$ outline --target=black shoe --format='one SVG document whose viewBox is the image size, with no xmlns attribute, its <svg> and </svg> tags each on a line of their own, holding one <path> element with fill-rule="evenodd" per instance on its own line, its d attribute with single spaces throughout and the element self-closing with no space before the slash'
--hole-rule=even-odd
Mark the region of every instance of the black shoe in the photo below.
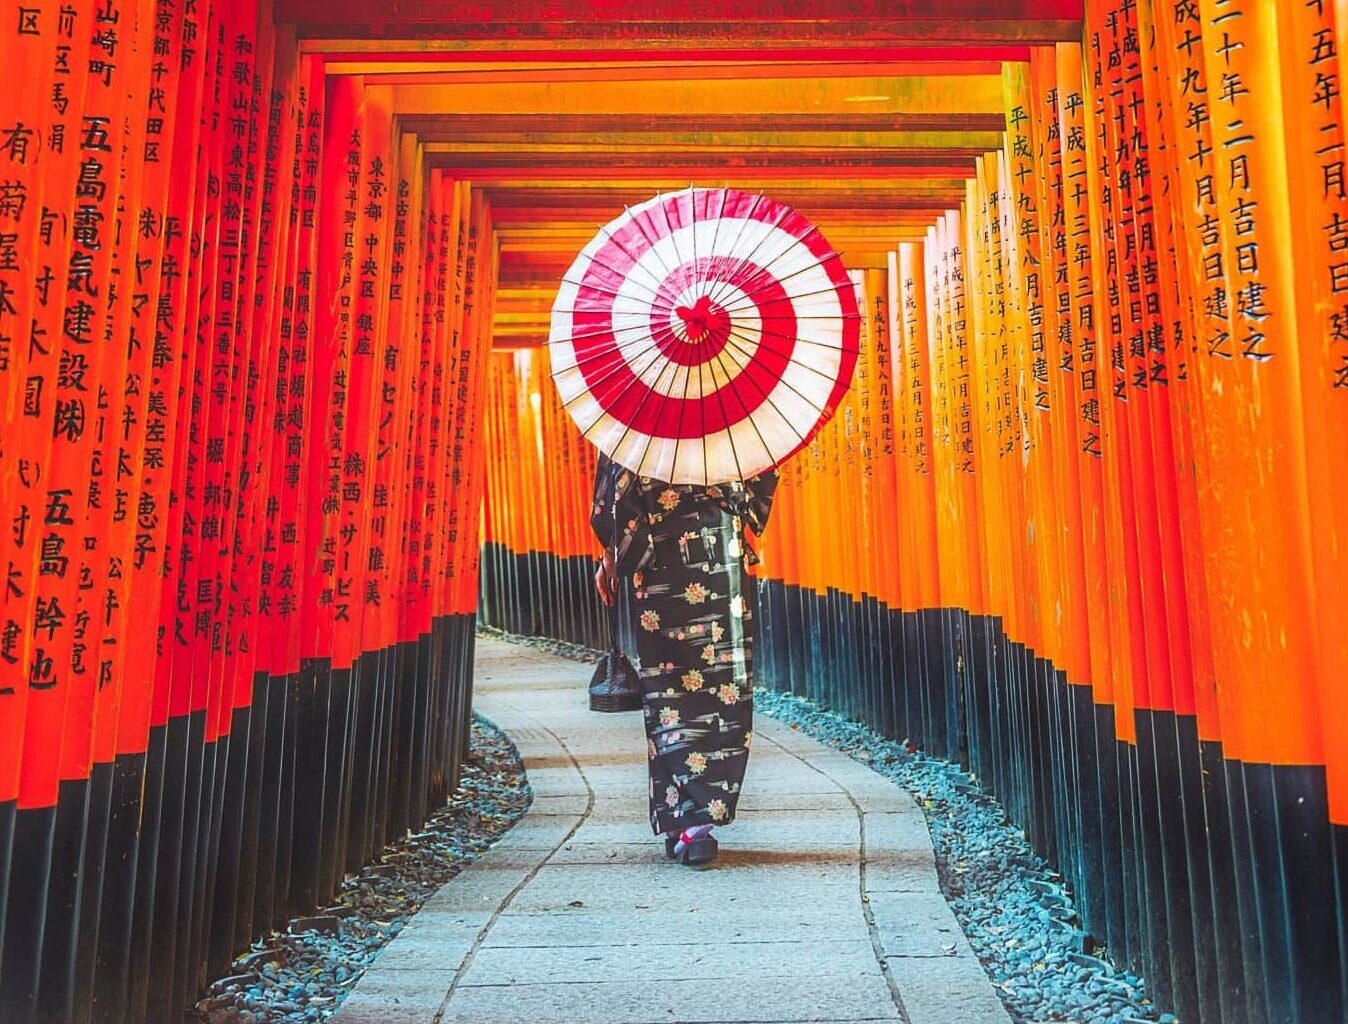
<svg viewBox="0 0 1348 1024">
<path fill-rule="evenodd" d="M 717 856 L 719 847 L 716 839 L 709 835 L 686 842 L 679 856 L 680 862 L 687 866 L 697 866 L 707 864 L 713 861 Z"/>
<path fill-rule="evenodd" d="M 681 834 L 665 835 L 665 852 L 667 858 L 679 860 L 683 864 L 693 866 L 708 863 L 716 858 L 718 851 L 718 844 L 715 838 L 710 835 L 686 842 L 682 851 L 677 851 L 676 846 L 681 838 Z"/>
</svg>

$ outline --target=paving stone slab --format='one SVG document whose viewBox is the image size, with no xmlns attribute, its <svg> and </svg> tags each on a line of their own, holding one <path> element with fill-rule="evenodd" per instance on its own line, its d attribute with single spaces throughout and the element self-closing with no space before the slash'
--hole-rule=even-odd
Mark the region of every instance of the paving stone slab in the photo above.
<svg viewBox="0 0 1348 1024">
<path fill-rule="evenodd" d="M 405 936 L 401 935 L 380 954 L 377 961 L 381 973 L 396 971 L 413 971 L 422 972 L 449 969 L 452 976 L 472 952 L 486 922 L 480 925 L 437 925 Z"/>
<path fill-rule="evenodd" d="M 548 852 L 563 844 L 584 819 L 580 816 L 570 817 L 553 815 L 547 816 L 525 817 L 509 830 L 503 838 L 494 846 L 492 850 L 505 849 Z"/>
<path fill-rule="evenodd" d="M 831 809 L 805 813 L 747 811 L 728 826 L 716 832 L 723 848 L 775 848 L 848 845 L 856 848 L 860 840 L 860 823 L 856 811 L 850 807 L 844 811 Z M 645 820 L 643 808 L 641 817 L 634 821 L 630 814 L 603 818 L 589 817 L 577 831 L 573 841 L 578 844 L 602 844 L 647 842 L 654 849 L 662 849 L 662 840 L 658 840 Z"/>
<path fill-rule="evenodd" d="M 870 935 L 867 924 L 859 911 L 855 914 L 837 912 L 833 907 L 814 905 L 794 906 L 768 905 L 730 912 L 713 909 L 680 912 L 654 911 L 591 911 L 581 907 L 569 913 L 515 914 L 507 912 L 498 917 L 482 941 L 484 945 L 516 946 L 674 944 L 701 941 L 752 941 L 765 938 L 794 938 L 801 946 L 793 952 L 805 970 L 812 942 L 831 939 L 853 939 Z"/>
<path fill-rule="evenodd" d="M 899 957 L 888 961 L 889 970 L 899 989 L 909 1024 L 1009 1024 L 1011 1018 L 978 964 L 954 959 L 916 959 Z"/>
<path fill-rule="evenodd" d="M 938 893 L 870 893 L 867 900 L 886 956 L 943 957 L 964 956 L 972 958 L 973 954 L 959 925 L 944 898 Z"/>
<path fill-rule="evenodd" d="M 776 810 L 803 813 L 807 814 L 819 810 L 854 810 L 854 804 L 841 789 L 826 792 L 805 794 L 793 793 L 749 787 L 742 793 L 738 806 L 739 813 L 763 810 Z"/>
<path fill-rule="evenodd" d="M 343 1024 L 436 1024 L 438 1014 L 445 998 L 443 994 L 438 997 L 422 996 L 410 996 L 366 991 L 359 987 L 342 1002 L 334 1021 Z"/>
<path fill-rule="evenodd" d="M 716 871 L 724 871 L 734 866 L 763 867 L 774 865 L 817 865 L 822 867 L 844 865 L 854 870 L 858 868 L 857 847 L 815 845 L 789 849 L 773 846 L 756 847 L 729 841 L 720 849 Z M 620 843 L 582 842 L 578 831 L 575 840 L 566 842 L 548 858 L 549 865 L 570 864 L 664 864 L 681 874 L 685 869 L 665 859 L 663 843 L 647 837 L 638 842 Z"/>
<path fill-rule="evenodd" d="M 535 796 L 528 813 L 535 817 L 564 815 L 572 818 L 587 814 L 589 809 L 589 797 L 582 793 L 570 793 L 565 795 Z"/>
<path fill-rule="evenodd" d="M 740 858 L 690 877 L 689 869 L 662 858 L 658 860 L 625 864 L 591 864 L 548 861 L 511 903 L 509 913 L 566 913 L 570 906 L 617 911 L 651 909 L 690 913 L 712 908 L 720 911 L 793 904 L 795 894 L 805 889 L 834 908 L 860 906 L 859 869 L 857 864 L 807 862 L 758 864 Z"/>
<path fill-rule="evenodd" d="M 488 947 L 478 950 L 460 985 L 618 981 L 645 979 L 649 981 L 696 980 L 709 973 L 736 978 L 780 978 L 783 970 L 783 944 L 750 941 L 741 943 L 693 942 L 680 946 L 544 947 Z M 880 971 L 869 938 L 814 942 L 816 960 L 827 965 L 830 972 L 842 975 L 878 975 Z"/>
<path fill-rule="evenodd" d="M 591 983 L 477 986 L 457 988 L 445 1011 L 444 1024 L 547 1024 L 643 1024 L 676 1020 L 741 1024 L 827 1020 L 837 1022 L 898 1019 L 885 981 L 876 975 L 813 975 L 805 985 L 797 975 L 783 975 L 761 979 L 761 984 L 749 985 L 732 974 L 718 974 L 712 964 L 699 980 L 652 983 L 645 980 Z"/>
<path fill-rule="evenodd" d="M 869 892 L 900 891 L 925 891 L 939 894 L 939 882 L 929 830 L 919 810 L 898 812 L 866 814 L 865 851 L 866 870 L 865 889 Z"/>
</svg>

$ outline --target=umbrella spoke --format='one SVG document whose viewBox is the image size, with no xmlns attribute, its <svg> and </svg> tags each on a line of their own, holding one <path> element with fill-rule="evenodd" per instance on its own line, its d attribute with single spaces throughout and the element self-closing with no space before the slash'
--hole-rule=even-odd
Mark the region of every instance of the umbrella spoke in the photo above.
<svg viewBox="0 0 1348 1024">
<path fill-rule="evenodd" d="M 634 361 L 652 352 L 656 353 L 640 373 L 632 373 L 639 378 L 654 364 L 654 360 L 660 356 L 658 346 L 652 345 L 632 354 L 631 357 L 624 357 L 621 352 L 611 352 L 610 357 L 614 362 L 614 366 L 593 379 L 585 372 L 579 362 L 573 367 L 565 368 L 553 374 L 554 378 L 573 369 L 580 370 L 585 377 L 587 383 L 593 388 L 597 387 L 612 377 L 613 374 L 622 372 L 625 366 L 631 372 Z M 599 356 L 586 361 L 586 365 L 601 361 Z"/>
<path fill-rule="evenodd" d="M 670 267 L 661 256 L 657 247 L 658 239 L 651 238 L 647 233 L 640 219 L 631 213 L 630 208 L 624 207 L 629 217 L 630 221 L 636 228 L 648 245 L 648 250 L 660 264 L 666 279 L 674 273 L 675 268 Z M 666 215 L 666 228 L 670 230 L 666 237 L 670 237 L 670 244 L 675 247 L 676 260 L 678 256 L 677 248 L 672 237 L 673 233 Z M 657 204 L 663 212 L 665 204 Z"/>
<path fill-rule="evenodd" d="M 620 298 L 624 297 L 619 291 L 590 282 L 578 282 L 564 276 L 561 283 L 570 285 L 578 290 L 582 288 L 599 292 L 614 298 Z M 664 298 L 656 291 L 638 280 L 631 283 L 644 290 L 652 297 L 651 308 L 669 312 L 673 312 L 673 304 Z M 615 274 L 619 273 L 598 261 L 591 260 L 600 266 L 610 270 Z"/>
<path fill-rule="evenodd" d="M 744 216 L 738 219 L 738 228 L 734 239 L 724 250 L 728 257 L 739 249 L 746 226 L 751 223 L 759 223 L 753 216 L 763 198 L 761 193 L 754 197 L 749 210 Z M 707 294 L 712 301 L 721 304 L 720 299 L 728 293 L 726 289 L 728 282 L 722 278 L 717 278 L 711 285 Z M 729 190 L 722 188 L 722 213 L 724 213 L 726 198 Z"/>
<path fill-rule="evenodd" d="M 679 250 L 677 242 L 677 232 L 670 221 L 668 211 L 668 204 L 658 204 L 665 225 L 666 237 L 674 251 L 674 255 L 676 267 L 683 267 L 685 263 Z M 666 267 L 666 274 L 673 274 L 675 269 Z M 677 203 L 677 197 L 680 193 L 675 193 L 673 201 Z M 695 264 L 692 271 L 695 278 L 696 270 Z"/>
<path fill-rule="evenodd" d="M 836 379 L 835 376 L 808 363 L 791 357 L 787 361 L 787 365 L 797 367 L 806 370 L 831 384 Z M 733 337 L 738 341 L 751 343 L 752 339 L 745 338 L 743 335 L 735 334 Z M 737 351 L 743 350 L 736 346 Z"/>
<path fill-rule="evenodd" d="M 761 387 L 756 379 L 749 375 L 749 382 L 759 394 L 760 404 L 765 403 L 769 405 L 777 415 L 794 433 L 801 444 L 805 444 L 805 435 L 802 435 L 790 418 L 784 414 L 773 400 L 770 393 L 766 391 Z M 752 421 L 752 413 L 748 413 L 746 403 L 746 416 Z M 765 444 L 765 448 L 771 457 L 772 452 Z M 799 396 L 808 404 L 814 405 L 803 397 Z M 745 375 L 741 374 L 737 380 Z M 762 436 L 760 431 L 760 440 Z"/>
<path fill-rule="evenodd" d="M 806 344 L 835 351 L 848 352 L 854 350 L 843 344 L 833 345 L 820 340 L 785 333 L 762 327 L 760 322 L 760 326 L 753 329 L 763 336 L 784 341 L 791 344 Z M 742 340 L 753 341 L 742 326 L 738 329 L 738 333 Z M 732 331 L 737 330 L 733 326 Z"/>
<path fill-rule="evenodd" d="M 818 261 L 779 277 L 767 275 L 762 278 L 765 286 L 751 290 L 745 288 L 741 289 L 750 301 L 753 296 L 772 289 L 781 291 L 786 299 L 792 300 L 826 294 L 837 294 L 838 290 L 837 285 L 800 293 L 792 293 L 782 287 L 783 283 L 815 270 L 822 269 L 827 261 Z M 742 302 L 730 307 L 726 310 L 732 312 L 746 307 L 746 303 Z"/>
<path fill-rule="evenodd" d="M 769 257 L 762 259 L 757 259 L 758 249 L 774 234 L 791 211 L 785 209 L 780 217 L 771 226 L 771 230 L 766 231 L 753 250 L 738 262 L 737 267 L 749 266 L 751 262 L 754 268 L 749 274 L 747 281 L 756 283 L 761 280 L 775 281 L 780 279 L 772 274 L 771 267 L 798 246 L 803 246 L 804 239 L 810 237 L 810 233 L 817 233 L 817 229 L 812 229 L 803 236 L 788 236 L 788 242 L 781 250 Z M 754 294 L 756 289 L 735 281 L 735 286 L 748 295 Z M 823 259 L 836 258 L 837 253 L 831 253 Z"/>
<path fill-rule="evenodd" d="M 697 368 L 699 381 L 699 400 L 698 407 L 701 418 L 699 433 L 702 445 L 702 462 L 703 486 L 707 486 L 710 482 L 708 478 L 708 461 L 706 420 L 705 409 L 707 394 L 703 375 L 704 363 L 699 363 Z"/>
<path fill-rule="evenodd" d="M 644 348 L 631 354 L 625 354 L 616 348 L 608 353 L 598 353 L 586 360 L 586 363 L 595 362 L 607 355 L 614 360 L 615 365 L 593 380 L 586 376 L 586 381 L 591 386 L 589 391 L 583 392 L 574 398 L 584 397 L 595 388 L 626 368 L 633 375 L 634 381 L 628 384 L 641 380 L 649 370 L 663 354 L 659 345 L 653 341 Z M 653 353 L 651 358 L 638 372 L 634 367 L 634 361 L 649 353 Z M 582 365 L 578 359 L 575 365 L 566 367 L 551 374 L 554 378 L 573 369 L 580 370 Z M 625 386 L 619 397 L 627 391 Z M 563 404 L 569 405 L 573 399 Z"/>
<path fill-rule="evenodd" d="M 683 422 L 688 404 L 686 400 L 688 382 L 691 376 L 691 367 L 685 367 L 683 390 L 684 401 L 680 401 L 678 405 L 678 421 L 674 435 L 674 450 L 670 465 L 670 474 L 672 478 L 677 473 L 679 447 L 683 439 Z M 648 442 L 647 449 L 648 451 L 651 443 Z M 665 394 L 667 400 L 669 395 Z"/>
<path fill-rule="evenodd" d="M 621 327 L 597 327 L 581 331 L 576 331 L 569 335 L 569 340 L 573 343 L 577 340 L 585 340 L 593 338 L 639 331 L 649 331 L 649 326 L 642 324 L 634 324 Z"/>
<path fill-rule="evenodd" d="M 625 285 L 634 284 L 644 289 L 653 296 L 658 296 L 658 288 L 654 288 L 640 280 L 633 281 L 629 273 L 625 273 L 606 261 L 602 260 L 592 254 L 585 257 L 589 264 L 600 267 Z M 603 288 L 589 282 L 577 282 L 570 280 L 569 275 L 575 268 L 574 264 L 563 277 L 563 281 L 571 283 L 576 287 L 594 288 L 618 296 L 619 292 Z M 610 236 L 605 236 L 610 238 L 616 248 L 618 248 L 633 261 L 634 267 L 637 262 L 623 246 Z"/>
<path fill-rule="evenodd" d="M 778 384 L 784 386 L 794 394 L 803 402 L 822 417 L 824 414 L 824 409 L 802 393 L 784 377 L 778 378 Z M 741 377 L 748 376 L 751 383 L 758 387 L 758 382 L 752 375 L 748 375 L 741 373 Z M 769 398 L 765 393 L 764 398 Z M 762 391 L 761 386 L 758 390 Z"/>
<path fill-rule="evenodd" d="M 613 448 L 614 453 L 620 451 L 623 443 L 632 429 L 632 423 L 624 423 L 624 430 L 617 443 Z M 634 376 L 632 380 L 627 383 L 619 394 L 618 399 L 624 397 L 634 384 L 640 379 L 639 376 Z M 657 385 L 662 382 L 666 370 L 671 366 L 675 366 L 675 374 L 677 374 L 677 365 L 670 360 L 661 370 L 656 382 Z M 653 440 L 652 435 L 647 435 L 647 442 L 640 461 L 639 460 L 638 467 L 643 463 Z M 632 470 L 640 475 L 640 468 Z M 647 368 L 654 363 L 653 359 Z"/>
<path fill-rule="evenodd" d="M 722 413 L 723 423 L 732 424 L 727 412 L 723 395 L 726 391 L 730 391 L 732 395 L 739 403 L 741 416 L 735 423 L 747 420 L 757 435 L 765 453 L 771 458 L 771 450 L 768 446 L 738 389 L 731 386 L 733 379 L 725 369 L 723 361 L 723 352 L 718 352 L 715 357 L 716 362 L 725 375 L 726 383 L 715 390 Z M 736 469 L 737 478 L 744 481 L 744 474 L 733 439 L 733 432 L 728 425 L 726 429 L 727 441 Z M 713 372 L 713 383 L 715 383 L 715 376 Z"/>
<path fill-rule="evenodd" d="M 738 248 L 738 237 L 736 247 L 728 250 L 727 257 L 734 259 L 733 270 L 737 272 L 754 261 L 763 245 L 781 225 L 790 211 L 784 207 L 775 221 L 768 225 L 752 248 L 740 257 L 735 254 L 735 248 Z M 728 287 L 740 288 L 732 273 L 722 277 L 718 295 L 726 295 Z M 763 224 L 767 222 L 745 218 L 741 223 L 741 238 L 744 226 L 750 223 Z"/>
<path fill-rule="evenodd" d="M 759 429 L 758 419 L 749 410 L 748 403 L 744 401 L 744 397 L 740 392 L 740 388 L 733 388 L 732 392 L 736 401 L 740 403 L 740 410 L 741 414 L 739 422 L 743 423 L 747 419 L 748 425 L 752 427 L 759 440 L 759 445 L 763 445 L 763 454 L 767 455 L 768 459 L 772 459 L 772 447 L 767 442 L 767 438 L 763 438 L 763 431 Z M 740 464 L 739 453 L 735 453 L 735 468 L 742 482 L 744 479 L 744 471 Z M 715 360 L 724 372 L 725 366 L 723 359 L 724 353 L 718 352 Z"/>
<path fill-rule="evenodd" d="M 619 241 L 613 233 L 609 232 L 608 227 L 601 227 L 599 231 L 614 245 L 628 257 L 632 262 L 633 269 L 640 268 L 643 273 L 656 280 L 655 288 L 647 288 L 657 295 L 662 282 L 655 278 L 655 274 L 641 262 L 639 258 L 633 255 L 631 251 Z M 631 281 L 630 271 L 623 281 Z M 634 282 L 639 284 L 642 282 Z"/>
</svg>

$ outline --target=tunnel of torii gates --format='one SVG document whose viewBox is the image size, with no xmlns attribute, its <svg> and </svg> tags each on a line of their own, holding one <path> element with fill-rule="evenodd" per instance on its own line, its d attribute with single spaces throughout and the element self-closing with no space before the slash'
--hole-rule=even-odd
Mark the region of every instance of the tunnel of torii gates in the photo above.
<svg viewBox="0 0 1348 1024">
<path fill-rule="evenodd" d="M 851 393 L 831 424 L 787 467 L 758 573 L 760 683 L 804 694 L 970 770 L 1073 886 L 1086 928 L 1186 1022 L 1340 1022 L 1348 945 L 1348 215 L 1341 92 L 1348 9 L 1320 0 L 846 0 L 795 18 L 790 0 L 654 0 L 364 4 L 354 0 L 0 0 L 0 481 L 0 1021 L 169 1021 L 258 934 L 331 898 L 341 880 L 451 793 L 465 745 L 475 620 L 601 646 L 607 629 L 589 588 L 595 546 L 586 525 L 593 455 L 558 404 L 543 347 L 557 281 L 596 226 L 661 189 L 730 184 L 795 204 L 842 253 L 866 309 L 863 353 Z"/>
</svg>

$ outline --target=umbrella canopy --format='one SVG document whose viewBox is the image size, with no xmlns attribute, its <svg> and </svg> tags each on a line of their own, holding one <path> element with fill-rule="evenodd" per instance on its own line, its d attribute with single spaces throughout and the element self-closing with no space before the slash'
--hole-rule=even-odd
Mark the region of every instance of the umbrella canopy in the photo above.
<svg viewBox="0 0 1348 1024">
<path fill-rule="evenodd" d="M 641 475 L 675 483 L 713 484 L 751 477 L 782 462 L 801 447 L 830 418 L 850 384 L 859 351 L 859 315 L 854 287 L 839 257 L 815 227 L 793 209 L 768 198 L 728 188 L 693 188 L 655 196 L 612 221 L 583 249 L 563 279 L 553 306 L 550 335 L 552 373 L 563 403 L 583 434 L 615 461 Z"/>
</svg>

